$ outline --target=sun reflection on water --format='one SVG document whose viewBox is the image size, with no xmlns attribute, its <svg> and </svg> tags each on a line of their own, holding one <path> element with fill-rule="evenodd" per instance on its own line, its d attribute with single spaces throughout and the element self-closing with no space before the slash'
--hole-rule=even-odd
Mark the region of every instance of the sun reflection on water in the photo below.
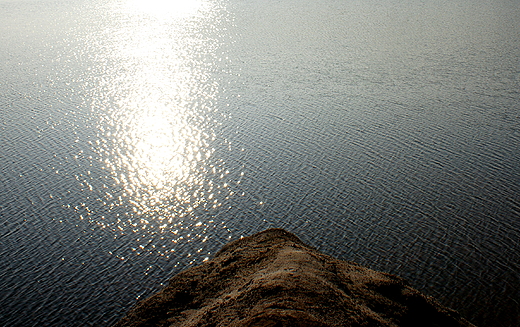
<svg viewBox="0 0 520 327">
<path fill-rule="evenodd" d="M 129 5 L 132 9 L 138 11 L 136 12 L 144 13 L 156 16 L 169 17 L 184 17 L 191 15 L 199 9 L 203 2 L 199 0 L 130 0 Z"/>
<path fill-rule="evenodd" d="M 218 137 L 215 131 L 222 117 L 216 108 L 219 87 L 218 80 L 211 76 L 211 58 L 217 58 L 218 39 L 200 33 L 205 24 L 216 24 L 218 19 L 210 17 L 217 11 L 207 1 L 186 1 L 131 0 L 114 9 L 119 20 L 107 24 L 118 25 L 107 31 L 100 41 L 94 40 L 92 46 L 104 50 L 98 54 L 98 66 L 90 101 L 94 113 L 98 116 L 96 141 L 92 144 L 103 163 L 108 180 L 102 201 L 114 217 L 94 216 L 85 203 L 88 218 L 99 226 L 123 233 L 133 233 L 137 237 L 133 251 L 138 254 L 146 249 L 164 254 L 173 251 L 168 247 L 158 249 L 145 245 L 151 242 L 147 235 L 168 232 L 173 243 L 195 237 L 206 240 L 205 231 L 214 221 L 202 221 L 196 214 L 197 210 L 215 209 L 222 205 L 222 200 L 233 195 L 228 177 L 229 171 L 222 160 L 215 157 L 215 147 L 226 142 Z M 183 229 L 194 233 L 179 233 Z"/>
</svg>

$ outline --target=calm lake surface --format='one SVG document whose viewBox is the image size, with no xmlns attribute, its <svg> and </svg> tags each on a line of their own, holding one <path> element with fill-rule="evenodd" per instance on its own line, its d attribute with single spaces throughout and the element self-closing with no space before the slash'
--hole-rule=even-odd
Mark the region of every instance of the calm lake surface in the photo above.
<svg viewBox="0 0 520 327">
<path fill-rule="evenodd" d="M 395 0 L 209 0 L 177 1 L 143 0 L 0 0 L 0 326 L 107 326 L 118 320 L 137 301 L 159 290 L 174 273 L 208 259 L 227 241 L 272 227 L 284 227 L 327 254 L 406 277 L 413 286 L 457 310 L 479 326 L 516 326 L 520 321 L 520 2 L 512 0 Z"/>
</svg>

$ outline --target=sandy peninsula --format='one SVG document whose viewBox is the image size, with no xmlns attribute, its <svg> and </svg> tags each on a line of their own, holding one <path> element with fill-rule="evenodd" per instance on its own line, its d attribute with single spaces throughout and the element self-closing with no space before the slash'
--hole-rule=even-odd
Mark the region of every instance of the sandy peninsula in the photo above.
<svg viewBox="0 0 520 327">
<path fill-rule="evenodd" d="M 456 312 L 439 304 L 436 300 L 421 293 L 413 288 L 403 279 L 397 276 L 373 270 L 323 254 L 302 242 L 298 237 L 282 229 L 271 229 L 234 241 L 226 245 L 210 260 L 197 267 L 190 268 L 173 277 L 162 291 L 138 303 L 115 327 L 132 326 L 180 326 L 185 327 L 234 326 L 239 327 L 324 326 L 473 326 Z"/>
</svg>

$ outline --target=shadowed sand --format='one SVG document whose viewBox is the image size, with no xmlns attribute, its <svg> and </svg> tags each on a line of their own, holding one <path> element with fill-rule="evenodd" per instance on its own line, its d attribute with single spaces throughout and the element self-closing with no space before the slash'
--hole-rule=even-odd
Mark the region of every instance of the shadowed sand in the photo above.
<svg viewBox="0 0 520 327">
<path fill-rule="evenodd" d="M 239 327 L 324 326 L 473 326 L 454 311 L 442 306 L 433 299 L 410 287 L 406 281 L 397 276 L 375 271 L 350 262 L 342 261 L 321 253 L 305 244 L 294 235 L 282 229 L 270 229 L 252 236 L 234 241 L 224 246 L 213 259 L 199 266 L 188 269 L 173 277 L 166 288 L 149 298 L 138 303 L 115 327 L 130 326 L 234 326 Z"/>
</svg>

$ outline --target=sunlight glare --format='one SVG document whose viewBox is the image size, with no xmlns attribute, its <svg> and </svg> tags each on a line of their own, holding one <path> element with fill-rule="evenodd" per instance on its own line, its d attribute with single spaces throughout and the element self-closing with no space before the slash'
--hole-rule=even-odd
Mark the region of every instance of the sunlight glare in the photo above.
<svg viewBox="0 0 520 327">
<path fill-rule="evenodd" d="M 116 30 L 106 29 L 98 59 L 101 63 L 96 66 L 96 79 L 88 99 L 94 115 L 96 135 L 89 143 L 102 164 L 105 176 L 99 183 L 82 176 L 77 177 L 89 192 L 95 191 L 98 184 L 102 193 L 98 200 L 103 206 L 103 215 L 98 215 L 85 205 L 81 212 L 85 218 L 103 228 L 112 228 L 116 234 L 131 233 L 138 237 L 137 241 L 155 238 L 157 233 L 174 235 L 180 230 L 204 229 L 213 222 L 203 223 L 198 215 L 219 209 L 232 193 L 226 163 L 217 152 L 228 146 L 226 140 L 219 137 L 220 120 L 226 117 L 214 106 L 220 96 L 219 80 L 212 75 L 214 63 L 201 58 L 216 58 L 219 38 L 204 36 L 204 31 L 218 22 L 214 17 L 218 11 L 215 2 L 204 0 L 187 1 L 123 0 L 112 9 L 120 20 Z M 195 237 L 189 234 L 176 237 L 175 242 Z M 135 254 L 143 253 L 144 249 L 136 247 Z M 160 252 L 164 250 L 147 250 Z"/>
<path fill-rule="evenodd" d="M 158 17 L 165 16 L 172 17 L 184 17 L 195 14 L 202 4 L 201 0 L 131 0 L 131 4 L 135 11 Z"/>
</svg>

